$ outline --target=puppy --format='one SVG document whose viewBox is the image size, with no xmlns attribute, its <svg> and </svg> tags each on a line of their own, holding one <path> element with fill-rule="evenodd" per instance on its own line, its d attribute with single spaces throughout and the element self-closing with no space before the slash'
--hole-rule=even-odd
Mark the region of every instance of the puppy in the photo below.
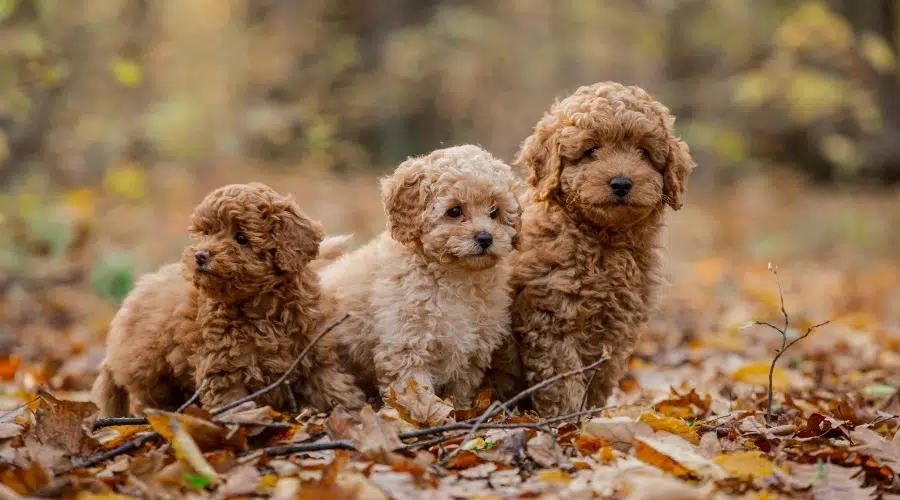
<svg viewBox="0 0 900 500">
<path fill-rule="evenodd" d="M 470 406 L 493 351 L 509 333 L 509 266 L 506 258 L 514 247 L 520 220 L 520 206 L 513 192 L 516 182 L 510 168 L 479 147 L 467 145 L 438 150 L 406 161 L 380 183 L 388 230 L 364 246 L 323 269 L 321 276 L 324 289 L 338 300 L 339 308 L 352 314 L 337 330 L 342 356 L 348 361 L 359 381 L 373 394 L 377 389 L 384 397 L 392 384 L 400 392 L 413 380 L 442 396 L 450 394 L 456 407 Z"/>
<path fill-rule="evenodd" d="M 185 251 L 181 265 L 172 264 L 140 279 L 112 321 L 106 357 L 94 387 L 94 396 L 103 416 L 122 416 L 128 413 L 129 397 L 139 412 L 148 407 L 172 410 L 182 404 L 205 379 L 209 384 L 199 399 L 205 407 L 216 407 L 238 399 L 272 383 L 285 373 L 295 358 L 335 315 L 333 304 L 320 293 L 318 278 L 308 265 L 317 255 L 323 232 L 319 224 L 306 217 L 291 198 L 282 196 L 263 184 L 247 185 L 229 185 L 211 192 L 194 211 L 190 231 L 197 242 Z M 355 410 L 363 404 L 365 397 L 339 363 L 334 339 L 327 336 L 320 340 L 292 374 L 291 385 L 267 393 L 257 402 L 285 410 L 296 392 L 303 400 L 324 411 L 336 403 Z"/>
<path fill-rule="evenodd" d="M 588 365 L 603 356 L 610 356 L 586 387 L 591 374 L 564 379 L 535 394 L 533 404 L 543 417 L 578 411 L 587 390 L 587 407 L 603 406 L 625 370 L 639 330 L 645 325 L 658 288 L 662 284 L 659 237 L 666 205 L 678 211 L 693 162 L 686 144 L 675 136 L 673 116 L 642 89 L 608 82 L 583 87 L 550 108 L 523 144 L 517 160 L 529 171 L 520 250 L 513 254 L 511 284 L 515 298 L 511 310 L 514 342 L 508 342 L 497 354 L 491 371 L 515 379 L 524 368 L 525 382 L 532 386 L 552 376 Z M 497 382 L 496 386 L 511 392 L 512 386 Z"/>
</svg>

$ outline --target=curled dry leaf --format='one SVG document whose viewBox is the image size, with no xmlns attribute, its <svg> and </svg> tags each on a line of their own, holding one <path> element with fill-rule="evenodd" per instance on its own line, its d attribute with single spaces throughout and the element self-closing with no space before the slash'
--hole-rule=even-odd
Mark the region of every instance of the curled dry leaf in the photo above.
<svg viewBox="0 0 900 500">
<path fill-rule="evenodd" d="M 453 411 L 453 407 L 432 392 L 419 385 L 416 380 L 411 380 L 401 394 L 397 394 L 393 386 L 390 387 L 390 393 L 385 402 L 397 410 L 401 418 L 414 425 L 422 427 L 433 427 L 447 423 L 450 416 Z"/>
<path fill-rule="evenodd" d="M 171 437 L 171 441 L 177 458 L 187 465 L 189 465 L 195 472 L 208 480 L 210 484 L 218 484 L 220 480 L 218 475 L 214 468 L 209 464 L 195 441 L 177 419 L 170 419 L 168 423 Z"/>
<path fill-rule="evenodd" d="M 653 436 L 635 436 L 635 456 L 639 459 L 644 461 L 676 476 L 695 476 L 719 480 L 728 477 L 728 473 L 720 466 L 696 453 L 690 443 L 675 435 L 661 433 Z"/>
<path fill-rule="evenodd" d="M 586 434 L 603 440 L 616 449 L 622 451 L 628 451 L 633 447 L 635 436 L 649 436 L 653 434 L 653 430 L 649 425 L 642 421 L 635 421 L 635 419 L 625 416 L 619 416 L 610 418 L 596 418 L 584 423 L 582 432 Z"/>
<path fill-rule="evenodd" d="M 98 412 L 97 407 L 92 403 L 58 400 L 49 393 L 45 392 L 40 395 L 40 402 L 35 412 L 35 425 L 34 434 L 43 445 L 59 448 L 68 455 L 87 456 L 99 447 L 99 442 L 88 433 Z"/>
<path fill-rule="evenodd" d="M 851 438 L 856 445 L 851 449 L 855 451 L 859 451 L 871 456 L 877 460 L 880 464 L 888 467 L 896 474 L 900 474 L 900 431 L 897 431 L 892 440 L 887 440 L 879 434 L 867 427 L 858 427 L 849 433 Z"/>
<path fill-rule="evenodd" d="M 192 440 L 203 450 L 218 449 L 224 447 L 246 450 L 247 446 L 245 436 L 241 431 L 233 433 L 226 427 L 213 421 L 186 414 L 182 414 L 157 410 L 146 410 L 147 419 L 153 429 L 167 440 L 172 441 L 174 437 L 172 422 L 179 423 L 178 427 L 191 436 Z"/>
<path fill-rule="evenodd" d="M 393 461 L 394 451 L 403 445 L 396 432 L 375 413 L 370 405 L 365 405 L 360 413 L 361 424 L 358 429 L 354 429 L 354 444 L 357 450 L 367 458 L 376 462 L 389 464 Z"/>
</svg>

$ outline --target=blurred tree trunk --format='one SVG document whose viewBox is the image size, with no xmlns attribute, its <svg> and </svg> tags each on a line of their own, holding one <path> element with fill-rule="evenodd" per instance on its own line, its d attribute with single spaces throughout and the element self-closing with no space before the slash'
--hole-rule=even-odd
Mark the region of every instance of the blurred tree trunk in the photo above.
<svg viewBox="0 0 900 500">
<path fill-rule="evenodd" d="M 890 182 L 900 182 L 900 70 L 897 66 L 900 61 L 896 61 L 897 56 L 900 51 L 900 34 L 898 28 L 900 21 L 900 0 L 869 0 L 862 2 L 855 0 L 831 0 L 831 6 L 846 18 L 853 28 L 857 38 L 868 33 L 880 36 L 891 48 L 895 58 L 895 69 L 891 72 L 870 71 L 869 77 L 876 94 L 883 121 L 883 127 L 881 133 L 862 144 L 864 162 L 862 166 L 862 175 Z"/>
</svg>

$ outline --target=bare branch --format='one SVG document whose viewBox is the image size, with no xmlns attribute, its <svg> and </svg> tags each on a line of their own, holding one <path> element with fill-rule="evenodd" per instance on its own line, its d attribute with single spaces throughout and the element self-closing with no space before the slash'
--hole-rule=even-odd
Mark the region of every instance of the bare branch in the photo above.
<svg viewBox="0 0 900 500">
<path fill-rule="evenodd" d="M 215 416 L 232 409 L 246 402 L 251 401 L 277 388 L 287 380 L 300 363 L 316 344 L 319 340 L 329 333 L 348 318 L 351 314 L 345 314 L 342 318 L 331 324 L 315 337 L 301 352 L 295 359 L 288 369 L 279 379 L 265 387 L 235 401 L 214 409 L 209 412 Z"/>
<path fill-rule="evenodd" d="M 209 384 L 209 379 L 203 379 L 200 385 L 189 399 L 176 410 L 176 413 L 181 413 L 185 411 L 189 406 L 193 404 L 198 400 L 201 393 L 206 389 Z"/>
</svg>

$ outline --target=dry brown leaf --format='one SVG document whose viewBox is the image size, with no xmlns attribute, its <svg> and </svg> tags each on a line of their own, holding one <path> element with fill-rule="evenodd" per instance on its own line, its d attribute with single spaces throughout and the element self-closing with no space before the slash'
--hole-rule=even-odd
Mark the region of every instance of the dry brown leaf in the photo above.
<svg viewBox="0 0 900 500">
<path fill-rule="evenodd" d="M 246 464 L 235 468 L 227 474 L 225 483 L 217 490 L 218 495 L 224 498 L 235 496 L 250 495 L 258 491 L 262 477 L 255 464 Z"/>
<path fill-rule="evenodd" d="M 555 438 L 546 433 L 542 432 L 535 437 L 529 440 L 526 445 L 526 450 L 529 457 L 542 467 L 547 468 L 555 467 L 565 460 L 561 450 L 557 444 Z"/>
<path fill-rule="evenodd" d="M 35 412 L 36 423 L 33 434 L 45 445 L 59 448 L 69 455 L 78 456 L 85 456 L 90 454 L 99 447 L 99 442 L 88 433 L 98 412 L 97 407 L 92 403 L 59 400 L 46 392 L 41 395 L 39 406 Z"/>
<path fill-rule="evenodd" d="M 0 439 L 6 439 L 14 437 L 21 435 L 22 431 L 22 426 L 15 423 L 0 423 Z"/>
<path fill-rule="evenodd" d="M 860 426 L 850 432 L 850 437 L 856 445 L 851 449 L 855 451 L 860 451 L 875 458 L 880 464 L 888 467 L 896 473 L 900 473 L 900 431 L 897 431 L 893 439 L 889 441 L 869 428 Z"/>
<path fill-rule="evenodd" d="M 494 390 L 488 386 L 479 391 L 476 397 L 472 408 L 466 409 L 458 409 L 453 411 L 453 417 L 455 421 L 462 421 L 475 418 L 483 414 L 490 406 L 492 402 L 494 394 Z"/>
<path fill-rule="evenodd" d="M 618 416 L 610 418 L 596 418 L 584 423 L 582 432 L 586 434 L 603 440 L 608 443 L 616 449 L 622 451 L 629 451 L 633 446 L 635 436 L 648 436 L 653 434 L 652 428 L 646 423 L 627 416 Z"/>
<path fill-rule="evenodd" d="M 354 444 L 357 450 L 368 459 L 381 463 L 389 464 L 393 462 L 394 450 L 400 448 L 403 444 L 393 429 L 388 425 L 375 413 L 370 405 L 366 405 L 360 412 L 361 423 L 358 429 L 354 429 Z"/>
<path fill-rule="evenodd" d="M 678 395 L 677 393 L 671 398 L 660 402 L 655 405 L 655 410 L 659 413 L 666 416 L 682 419 L 696 419 L 705 417 L 709 412 L 712 400 L 712 398 L 708 393 L 702 399 L 695 389 L 691 389 L 691 391 L 684 395 Z"/>
<path fill-rule="evenodd" d="M 0 482 L 13 490 L 17 493 L 23 495 L 29 495 L 37 491 L 50 483 L 50 475 L 37 462 L 33 462 L 27 467 L 21 468 L 15 467 L 6 469 L 0 473 Z"/>
<path fill-rule="evenodd" d="M 453 407 L 444 401 L 431 391 L 419 385 L 417 381 L 413 379 L 407 385 L 402 394 L 397 394 L 392 385 L 390 389 L 390 393 L 385 402 L 397 410 L 401 418 L 416 426 L 425 427 L 439 426 L 452 421 L 449 417 L 453 411 Z"/>
<path fill-rule="evenodd" d="M 817 500 L 846 499 L 874 499 L 878 495 L 876 486 L 864 487 L 865 475 L 861 467 L 852 468 L 838 466 L 830 463 L 820 462 L 816 464 L 791 464 L 790 469 L 791 475 L 790 480 L 794 487 L 801 489 L 811 488 L 813 498 Z"/>
</svg>

